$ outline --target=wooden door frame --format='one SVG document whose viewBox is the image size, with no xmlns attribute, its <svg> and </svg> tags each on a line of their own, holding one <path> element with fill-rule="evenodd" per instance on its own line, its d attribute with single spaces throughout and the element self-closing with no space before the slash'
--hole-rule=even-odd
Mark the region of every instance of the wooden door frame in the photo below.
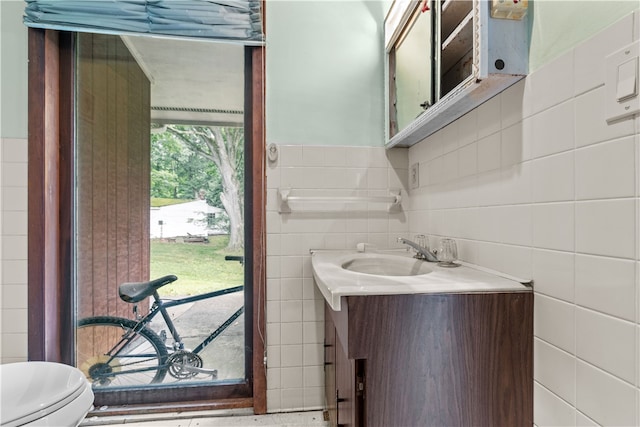
<svg viewBox="0 0 640 427">
<path fill-rule="evenodd" d="M 74 242 L 73 238 L 74 150 L 74 38 L 72 33 L 30 28 L 28 32 L 28 263 L 28 359 L 74 364 L 74 342 L 68 331 L 75 330 L 73 279 Z M 266 413 L 266 368 L 264 364 L 265 340 L 265 291 L 266 287 L 265 256 L 265 194 L 264 157 L 265 138 L 264 125 L 264 47 L 246 47 L 246 53 L 245 113 L 249 120 L 246 135 L 250 149 L 245 154 L 249 163 L 251 196 L 248 200 L 253 217 L 250 252 L 253 265 L 251 279 L 252 305 L 246 308 L 251 314 L 250 330 L 253 347 L 251 358 L 252 373 L 247 377 L 252 397 L 224 402 L 211 402 L 211 393 L 193 402 L 164 402 L 155 408 L 144 406 L 145 412 L 155 411 L 160 412 L 253 406 L 255 414 Z"/>
<path fill-rule="evenodd" d="M 73 328 L 73 316 L 74 302 L 69 292 L 72 274 L 72 208 L 73 174 L 69 166 L 73 166 L 73 100 L 60 94 L 73 92 L 73 38 L 68 34 L 51 31 L 29 29 L 28 36 L 29 61 L 28 68 L 28 321 L 28 360 L 43 360 L 71 363 L 73 356 L 73 340 L 64 332 Z"/>
</svg>

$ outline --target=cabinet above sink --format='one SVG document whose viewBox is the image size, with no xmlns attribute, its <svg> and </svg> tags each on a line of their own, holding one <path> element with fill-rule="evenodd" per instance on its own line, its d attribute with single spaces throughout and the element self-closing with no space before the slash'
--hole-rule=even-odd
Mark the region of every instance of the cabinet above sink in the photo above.
<svg viewBox="0 0 640 427">
<path fill-rule="evenodd" d="M 497 12 L 497 7 L 510 3 L 496 0 L 425 0 L 421 1 L 395 0 L 385 20 L 387 119 L 387 147 L 407 147 L 419 142 L 523 78 L 528 73 L 529 27 L 526 12 L 527 0 L 513 2 L 519 13 Z M 503 19 L 516 16 L 522 19 Z"/>
</svg>

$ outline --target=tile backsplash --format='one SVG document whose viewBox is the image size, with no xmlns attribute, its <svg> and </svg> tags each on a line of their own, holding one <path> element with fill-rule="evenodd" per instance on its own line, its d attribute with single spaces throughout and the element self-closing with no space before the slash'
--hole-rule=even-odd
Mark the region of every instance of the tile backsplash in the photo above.
<svg viewBox="0 0 640 427">
<path fill-rule="evenodd" d="M 408 209 L 411 234 L 427 234 L 435 245 L 442 236 L 458 239 L 460 259 L 534 281 L 535 300 L 534 341 L 534 422 L 538 425 L 640 425 L 640 117 L 607 124 L 604 109 L 604 56 L 634 41 L 634 15 L 630 15 L 550 63 L 439 132 L 409 149 L 409 165 L 420 164 L 420 188 L 410 190 Z"/>
<path fill-rule="evenodd" d="M 407 234 L 409 226 L 405 209 L 397 213 L 389 213 L 384 205 L 362 203 L 346 207 L 329 203 L 292 205 L 292 213 L 278 213 L 277 189 L 290 188 L 294 196 L 373 196 L 386 195 L 389 189 L 398 189 L 406 197 L 407 165 L 407 150 L 386 151 L 382 148 L 358 147 L 331 147 L 280 145 L 278 160 L 267 165 L 267 304 L 266 312 L 267 332 L 267 405 L 270 412 L 285 410 L 306 410 L 324 407 L 323 322 L 324 299 L 313 283 L 310 249 L 355 249 L 357 243 L 368 243 L 373 247 L 385 248 L 397 245 L 396 238 Z"/>
</svg>

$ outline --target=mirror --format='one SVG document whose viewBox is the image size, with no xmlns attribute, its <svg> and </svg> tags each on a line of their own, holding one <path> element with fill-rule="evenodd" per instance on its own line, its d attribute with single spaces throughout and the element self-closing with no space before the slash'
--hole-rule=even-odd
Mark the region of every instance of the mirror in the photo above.
<svg viewBox="0 0 640 427">
<path fill-rule="evenodd" d="M 390 70 L 395 84 L 390 87 L 395 94 L 394 111 L 397 130 L 403 129 L 433 104 L 434 87 L 433 72 L 434 57 L 433 52 L 433 14 L 428 11 L 423 13 L 419 7 L 413 14 L 405 30 L 390 53 L 393 58 L 394 69 Z"/>
<path fill-rule="evenodd" d="M 408 17 L 388 51 L 390 83 L 389 92 L 393 100 L 390 110 L 390 137 L 406 128 L 423 113 L 453 90 L 472 74 L 473 53 L 472 10 L 473 2 L 469 0 L 428 0 L 409 2 L 403 14 Z"/>
</svg>

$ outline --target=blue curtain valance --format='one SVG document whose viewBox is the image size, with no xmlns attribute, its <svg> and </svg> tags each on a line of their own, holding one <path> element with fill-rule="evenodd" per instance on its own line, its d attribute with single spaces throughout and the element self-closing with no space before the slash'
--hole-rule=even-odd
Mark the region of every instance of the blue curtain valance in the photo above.
<svg viewBox="0 0 640 427">
<path fill-rule="evenodd" d="M 264 40 L 259 0 L 223 0 L 219 1 L 203 0 L 26 0 L 24 22 L 28 27 L 55 29 L 59 30 L 117 34 L 136 33 L 201 38 L 243 42 L 247 44 L 261 44 Z"/>
</svg>

